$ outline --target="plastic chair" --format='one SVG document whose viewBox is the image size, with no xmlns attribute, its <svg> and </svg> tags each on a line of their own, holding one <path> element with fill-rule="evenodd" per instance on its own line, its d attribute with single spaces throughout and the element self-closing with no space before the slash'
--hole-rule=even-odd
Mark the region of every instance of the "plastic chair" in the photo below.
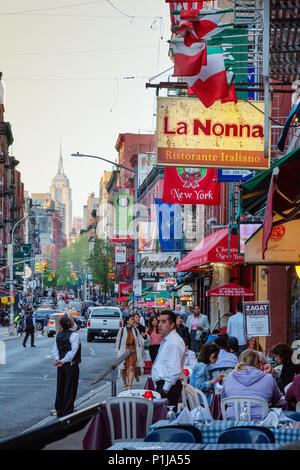
<svg viewBox="0 0 300 470">
<path fill-rule="evenodd" d="M 182 394 L 182 398 L 184 406 L 188 408 L 190 411 L 197 407 L 198 406 L 203 406 L 208 413 L 210 414 L 212 420 L 213 418 L 211 414 L 206 395 L 201 391 L 186 383 L 183 383 Z M 200 395 L 203 402 L 204 403 L 200 403 L 199 396 Z"/>
<path fill-rule="evenodd" d="M 275 439 L 274 435 L 270 429 L 253 426 L 242 426 L 240 427 L 235 427 L 229 428 L 220 434 L 217 443 L 220 444 L 232 444 L 245 443 L 254 444 L 275 443 Z"/>
<path fill-rule="evenodd" d="M 167 427 L 168 428 L 157 429 L 148 434 L 144 440 L 144 442 L 170 442 L 191 443 L 196 443 L 196 440 L 192 432 L 183 429 L 179 429 Z"/>
<path fill-rule="evenodd" d="M 132 390 L 127 390 L 123 391 L 118 394 L 118 397 L 142 397 L 143 399 L 143 396 L 147 391 L 152 393 L 154 398 L 159 399 L 161 398 L 161 396 L 158 392 L 150 390 L 142 389 L 134 389 Z"/>
<path fill-rule="evenodd" d="M 300 401 L 296 403 L 296 412 L 300 412 Z"/>
<path fill-rule="evenodd" d="M 292 411 L 287 414 L 285 413 L 287 416 L 289 418 L 295 421 L 300 421 L 300 412 L 295 412 L 297 411 L 293 412 Z"/>
<path fill-rule="evenodd" d="M 144 405 L 147 409 L 145 428 L 145 434 L 146 436 L 152 422 L 154 406 L 152 401 L 144 398 L 122 397 L 114 397 L 107 399 L 105 403 L 108 417 L 112 444 L 121 441 L 143 441 L 144 438 L 137 438 L 137 428 L 136 423 L 137 409 L 138 405 Z M 116 439 L 115 426 L 112 411 L 112 406 L 118 406 L 120 418 L 120 420 L 115 420 L 118 431 L 121 431 L 121 437 Z"/>
<path fill-rule="evenodd" d="M 229 403 L 233 403 L 234 405 L 235 420 L 239 422 L 239 416 L 243 406 L 247 405 L 247 413 L 249 417 L 249 420 L 251 420 L 251 405 L 259 405 L 262 409 L 262 419 L 267 415 L 269 411 L 269 407 L 267 401 L 263 399 L 261 399 L 250 397 L 246 397 L 248 396 L 243 397 L 237 396 L 239 397 L 229 397 L 221 399 L 221 408 L 222 416 L 223 420 L 227 420 L 226 409 L 226 405 Z"/>
<path fill-rule="evenodd" d="M 192 425 L 186 424 L 173 424 L 175 425 L 161 426 L 155 429 L 155 431 L 163 429 L 180 429 L 186 431 L 188 431 L 194 435 L 195 441 L 197 443 L 201 443 L 203 442 L 202 438 L 202 434 L 200 430 L 196 427 Z M 148 437 L 147 435 L 145 439 L 149 438 Z M 152 434 L 151 432 L 149 435 Z"/>
</svg>

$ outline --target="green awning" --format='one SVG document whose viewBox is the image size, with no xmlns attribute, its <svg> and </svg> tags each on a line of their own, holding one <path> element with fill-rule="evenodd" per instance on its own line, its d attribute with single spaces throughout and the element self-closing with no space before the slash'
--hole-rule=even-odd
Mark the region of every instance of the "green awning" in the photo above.
<svg viewBox="0 0 300 470">
<path fill-rule="evenodd" d="M 253 215 L 263 210 L 267 202 L 269 188 L 273 170 L 278 167 L 280 168 L 279 174 L 276 178 L 276 183 L 275 187 L 273 209 L 280 212 L 286 211 L 294 208 L 300 198 L 299 176 L 300 162 L 300 145 L 291 152 L 271 164 L 270 170 L 265 171 L 261 171 L 248 181 L 240 185 L 239 217 L 243 214 L 247 213 Z"/>
</svg>

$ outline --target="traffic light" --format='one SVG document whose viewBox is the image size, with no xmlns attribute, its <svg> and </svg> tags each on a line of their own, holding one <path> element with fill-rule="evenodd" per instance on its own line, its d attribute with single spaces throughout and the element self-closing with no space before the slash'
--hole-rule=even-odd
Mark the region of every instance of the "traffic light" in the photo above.
<svg viewBox="0 0 300 470">
<path fill-rule="evenodd" d="M 35 272 L 37 273 L 41 273 L 41 264 L 40 262 L 36 262 L 35 265 Z"/>
<path fill-rule="evenodd" d="M 42 263 L 42 268 L 43 272 L 45 272 L 47 267 L 47 263 L 45 262 Z"/>
</svg>

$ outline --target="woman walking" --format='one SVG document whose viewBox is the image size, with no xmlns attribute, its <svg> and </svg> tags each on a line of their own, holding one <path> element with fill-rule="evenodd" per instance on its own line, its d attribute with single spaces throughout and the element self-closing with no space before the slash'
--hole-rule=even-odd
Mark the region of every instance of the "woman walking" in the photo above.
<svg viewBox="0 0 300 470">
<path fill-rule="evenodd" d="M 124 385 L 123 390 L 131 390 L 133 381 L 135 374 L 135 367 L 144 367 L 143 341 L 141 336 L 138 330 L 134 326 L 134 316 L 130 314 L 124 318 L 123 327 L 119 330 L 116 341 L 116 349 L 118 357 L 123 354 L 127 351 L 133 351 L 133 353 L 120 365 L 122 377 Z"/>
<path fill-rule="evenodd" d="M 149 353 L 151 358 L 152 364 L 153 364 L 157 355 L 160 345 L 162 341 L 163 337 L 159 332 L 158 334 L 158 321 L 155 315 L 154 317 L 150 317 L 147 331 L 146 331 L 150 338 L 149 343 Z"/>
</svg>

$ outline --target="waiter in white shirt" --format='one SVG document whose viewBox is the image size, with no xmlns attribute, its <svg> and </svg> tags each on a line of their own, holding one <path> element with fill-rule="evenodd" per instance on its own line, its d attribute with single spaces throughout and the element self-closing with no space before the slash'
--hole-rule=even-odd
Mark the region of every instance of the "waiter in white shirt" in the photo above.
<svg viewBox="0 0 300 470">
<path fill-rule="evenodd" d="M 81 361 L 81 347 L 79 334 L 73 331 L 74 321 L 71 315 L 65 314 L 60 320 L 61 331 L 57 334 L 55 343 L 52 352 L 55 359 L 54 367 L 55 365 L 57 368 L 57 386 L 55 406 L 57 417 L 61 417 L 74 412 L 74 404 L 76 397 L 78 387 L 79 375 L 79 364 Z"/>
<path fill-rule="evenodd" d="M 227 325 L 227 334 L 232 337 L 236 337 L 238 341 L 239 355 L 243 350 L 247 349 L 246 339 L 245 332 L 245 321 L 244 316 L 242 312 L 244 307 L 240 301 L 237 305 L 237 311 L 234 315 L 229 318 Z"/>
<path fill-rule="evenodd" d="M 173 405 L 177 408 L 178 401 L 181 395 L 182 385 L 180 378 L 183 367 L 185 352 L 185 345 L 183 340 L 176 331 L 176 315 L 170 310 L 166 310 L 161 312 L 159 319 L 158 332 L 164 336 L 156 358 L 152 367 L 151 375 L 152 379 L 156 385 L 156 391 L 160 393 L 162 398 L 168 398 L 170 405 Z"/>
</svg>

